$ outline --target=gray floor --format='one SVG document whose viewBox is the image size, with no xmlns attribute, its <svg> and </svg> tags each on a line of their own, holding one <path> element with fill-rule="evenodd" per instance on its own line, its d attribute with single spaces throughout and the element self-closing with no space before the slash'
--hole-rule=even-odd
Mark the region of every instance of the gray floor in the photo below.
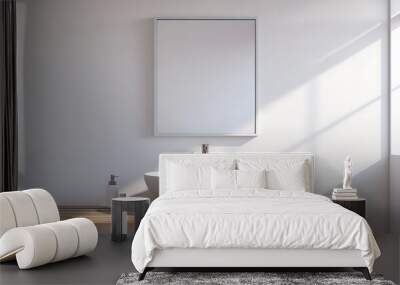
<svg viewBox="0 0 400 285">
<path fill-rule="evenodd" d="M 115 284 L 122 273 L 135 270 L 134 269 L 130 259 L 130 251 L 131 241 L 126 241 L 119 243 L 112 242 L 109 235 L 100 235 L 99 242 L 96 250 L 88 256 L 84 256 L 28 270 L 19 270 L 15 262 L 4 263 L 0 264 L 0 285 L 17 284 Z"/>
<path fill-rule="evenodd" d="M 19 270 L 15 262 L 0 264 L 0 285 L 29 284 L 111 284 L 115 284 L 119 277 L 122 273 L 135 271 L 130 259 L 130 251 L 131 241 L 126 241 L 119 243 L 112 242 L 109 235 L 100 235 L 98 245 L 96 250 L 88 256 L 85 256 L 28 270 Z M 392 280 L 397 283 L 400 269 L 398 257 L 399 249 L 399 241 L 398 236 L 388 235 L 376 236 L 382 251 L 382 256 L 377 260 L 374 271 L 384 275 L 386 279 Z"/>
</svg>

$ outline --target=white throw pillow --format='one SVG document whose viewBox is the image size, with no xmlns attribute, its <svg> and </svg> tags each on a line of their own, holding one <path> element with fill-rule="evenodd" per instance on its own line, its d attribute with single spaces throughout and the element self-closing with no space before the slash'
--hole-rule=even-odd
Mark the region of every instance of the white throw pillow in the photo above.
<svg viewBox="0 0 400 285">
<path fill-rule="evenodd" d="M 237 188 L 236 177 L 236 170 L 226 169 L 218 169 L 212 168 L 211 174 L 212 188 L 213 190 L 224 189 L 234 190 Z"/>
<path fill-rule="evenodd" d="M 251 158 L 246 158 L 238 160 L 238 168 L 241 170 L 259 170 L 266 169 L 267 173 L 267 188 L 273 190 L 309 191 L 311 191 L 311 183 L 308 178 L 311 170 L 307 160 L 293 159 L 273 159 Z"/>
<path fill-rule="evenodd" d="M 296 165 L 295 167 L 277 169 L 273 169 L 268 171 L 267 176 L 268 185 L 268 189 L 277 190 L 305 191 L 306 191 L 306 187 L 307 183 L 306 182 L 305 167 L 304 163 Z"/>
<path fill-rule="evenodd" d="M 167 167 L 168 167 L 167 174 L 168 172 L 167 183 L 167 187 L 168 191 L 180 191 L 198 189 L 211 189 L 211 167 L 207 166 L 185 165 L 178 164 L 170 162 Z"/>
<path fill-rule="evenodd" d="M 267 184 L 267 172 L 264 168 L 263 170 L 236 170 L 237 178 L 237 187 L 240 188 L 266 188 Z"/>
</svg>

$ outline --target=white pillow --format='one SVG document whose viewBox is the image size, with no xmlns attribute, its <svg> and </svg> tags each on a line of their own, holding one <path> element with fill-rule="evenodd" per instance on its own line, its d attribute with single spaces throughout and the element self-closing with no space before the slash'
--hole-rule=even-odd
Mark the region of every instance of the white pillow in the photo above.
<svg viewBox="0 0 400 285">
<path fill-rule="evenodd" d="M 310 173 L 310 167 L 307 160 L 291 159 L 272 159 L 252 158 L 238 159 L 238 168 L 241 170 L 253 170 L 257 169 L 259 170 L 266 169 L 267 173 L 267 188 L 273 190 L 282 190 L 305 191 L 311 191 L 311 181 L 309 181 Z"/>
<path fill-rule="evenodd" d="M 170 162 L 168 165 L 167 174 L 167 187 L 168 191 L 180 191 L 198 189 L 211 189 L 211 167 L 209 166 L 183 165 Z"/>
<path fill-rule="evenodd" d="M 226 169 L 218 169 L 212 168 L 211 174 L 212 188 L 214 190 L 222 189 L 226 189 L 235 190 L 237 185 L 236 180 L 236 170 Z"/>
<path fill-rule="evenodd" d="M 305 171 L 305 167 L 304 163 L 295 166 L 294 167 L 283 169 L 272 169 L 267 172 L 268 189 L 277 190 L 306 191 L 306 184 L 307 186 Z"/>
<path fill-rule="evenodd" d="M 263 170 L 238 170 L 236 171 L 237 177 L 237 187 L 240 188 L 266 188 L 267 184 L 267 172 L 264 168 Z"/>
</svg>

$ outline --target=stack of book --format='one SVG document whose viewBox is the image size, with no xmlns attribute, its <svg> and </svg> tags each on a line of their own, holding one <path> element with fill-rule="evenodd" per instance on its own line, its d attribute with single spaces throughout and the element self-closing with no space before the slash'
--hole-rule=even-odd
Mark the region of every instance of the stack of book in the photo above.
<svg viewBox="0 0 400 285">
<path fill-rule="evenodd" d="M 332 195 L 332 199 L 337 200 L 349 200 L 358 199 L 357 191 L 358 190 L 353 188 L 351 189 L 334 188 L 333 191 Z"/>
</svg>

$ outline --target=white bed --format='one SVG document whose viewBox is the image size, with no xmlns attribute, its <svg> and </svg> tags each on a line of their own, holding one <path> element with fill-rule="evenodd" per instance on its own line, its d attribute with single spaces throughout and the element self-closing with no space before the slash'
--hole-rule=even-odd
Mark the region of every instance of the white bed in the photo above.
<svg viewBox="0 0 400 285">
<path fill-rule="evenodd" d="M 140 225 L 132 243 L 132 262 L 143 278 L 148 269 L 156 267 L 347 267 L 361 268 L 367 279 L 372 270 L 374 261 L 381 253 L 366 221 L 360 216 L 333 203 L 326 197 L 312 193 L 314 189 L 314 161 L 311 153 L 292 154 L 272 153 L 235 153 L 233 154 L 161 154 L 159 162 L 160 180 L 160 197 L 154 201 Z"/>
</svg>

